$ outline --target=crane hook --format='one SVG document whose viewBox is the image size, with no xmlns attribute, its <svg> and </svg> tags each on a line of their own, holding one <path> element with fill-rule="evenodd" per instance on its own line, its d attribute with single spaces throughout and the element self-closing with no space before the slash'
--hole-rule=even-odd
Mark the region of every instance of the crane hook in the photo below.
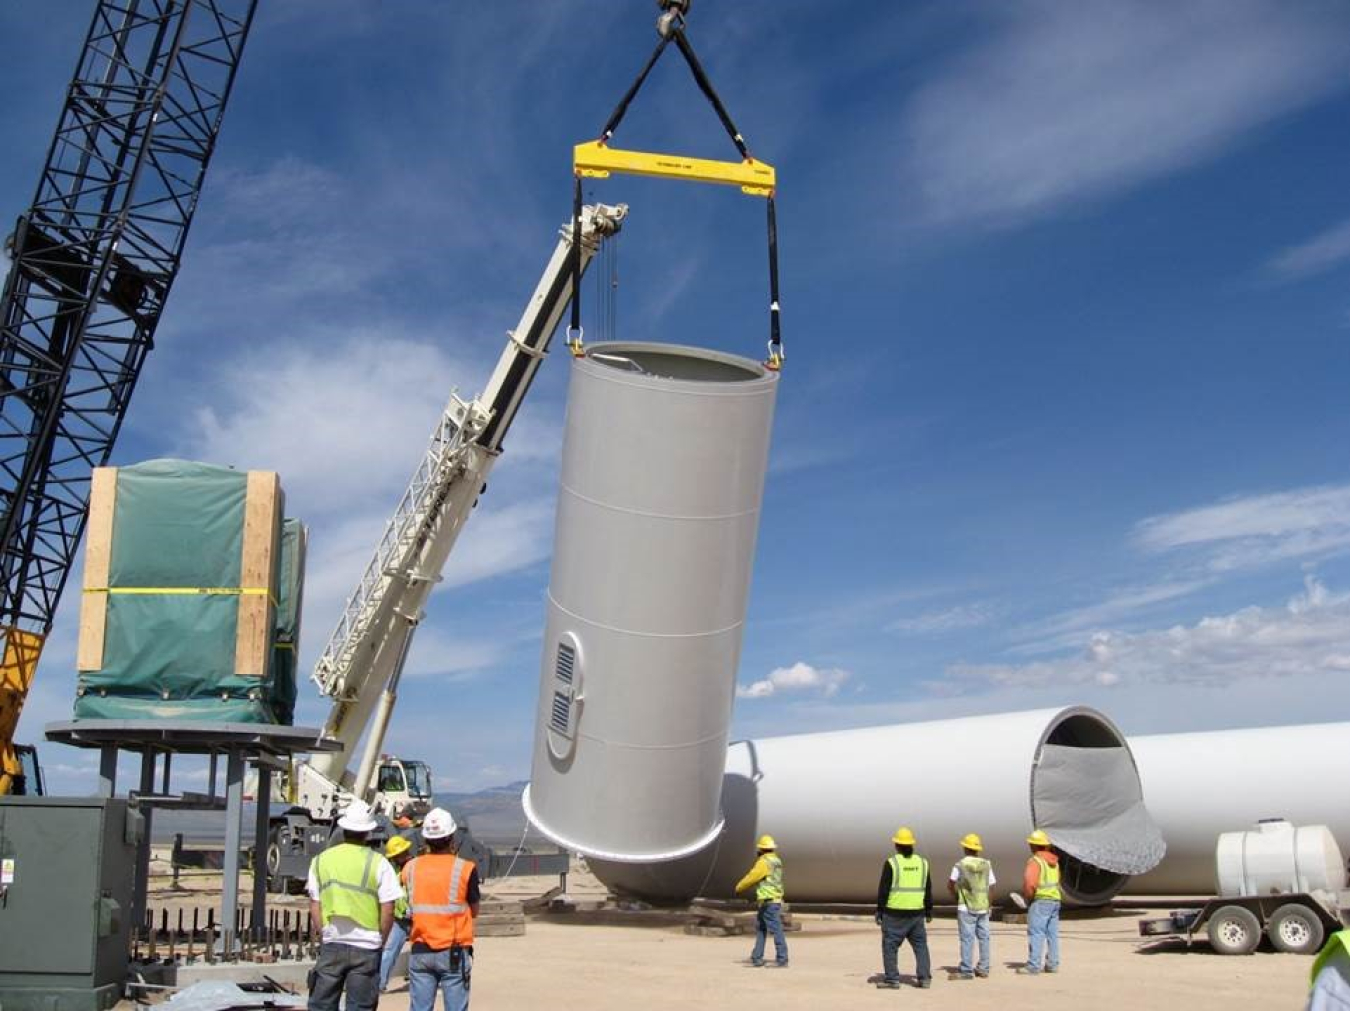
<svg viewBox="0 0 1350 1011">
<path fill-rule="evenodd" d="M 682 28 L 692 0 L 656 0 L 662 12 L 657 21 L 657 31 L 661 38 L 668 38 L 676 28 Z"/>
</svg>

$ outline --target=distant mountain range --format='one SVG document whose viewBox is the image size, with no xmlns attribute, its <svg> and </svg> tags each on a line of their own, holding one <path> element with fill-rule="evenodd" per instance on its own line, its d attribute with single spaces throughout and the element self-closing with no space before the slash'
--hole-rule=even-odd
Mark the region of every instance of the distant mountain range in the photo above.
<svg viewBox="0 0 1350 1011">
<path fill-rule="evenodd" d="M 468 825 L 474 836 L 487 845 L 495 847 L 515 846 L 524 837 L 526 846 L 548 845 L 545 839 L 532 830 L 526 834 L 526 822 L 520 802 L 526 780 L 469 793 L 443 792 L 435 793 L 435 803 L 450 810 L 458 822 Z M 187 845 L 224 840 L 224 812 L 166 810 L 157 812 L 152 822 L 152 838 L 158 844 L 170 843 L 175 833 L 183 833 Z M 254 821 L 254 805 L 246 802 L 243 813 L 244 837 L 250 842 Z M 283 805 L 273 805 L 274 814 Z"/>
<path fill-rule="evenodd" d="M 491 787 L 472 793 L 443 792 L 435 795 L 438 806 L 447 807 L 459 822 L 467 823 L 474 836 L 487 845 L 496 846 L 516 845 L 524 836 L 526 845 L 547 844 L 546 840 L 532 829 L 526 832 L 526 822 L 520 800 L 527 781 L 518 781 L 506 785 Z"/>
</svg>

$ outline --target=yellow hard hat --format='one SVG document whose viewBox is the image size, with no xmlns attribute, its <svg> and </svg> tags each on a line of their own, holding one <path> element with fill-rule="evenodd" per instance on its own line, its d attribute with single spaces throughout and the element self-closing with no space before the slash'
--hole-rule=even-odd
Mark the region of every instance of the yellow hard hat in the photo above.
<svg viewBox="0 0 1350 1011">
<path fill-rule="evenodd" d="M 1048 835 L 1042 830 L 1036 829 L 1028 836 L 1026 841 L 1033 846 L 1042 847 L 1047 847 L 1051 846 L 1051 841 Z"/>
<path fill-rule="evenodd" d="M 387 842 L 385 848 L 385 855 L 389 860 L 409 851 L 411 847 L 409 840 L 402 836 L 393 836 Z"/>
<path fill-rule="evenodd" d="M 916 840 L 914 834 L 908 827 L 899 827 L 892 838 L 893 843 L 900 845 L 915 845 Z"/>
<path fill-rule="evenodd" d="M 765 834 L 759 838 L 756 845 L 758 850 L 776 850 L 777 846 L 775 841 L 772 836 Z"/>
<path fill-rule="evenodd" d="M 983 850 L 982 842 L 979 836 L 974 833 L 970 833 L 961 838 L 960 845 L 965 849 L 970 849 L 978 852 Z"/>
</svg>

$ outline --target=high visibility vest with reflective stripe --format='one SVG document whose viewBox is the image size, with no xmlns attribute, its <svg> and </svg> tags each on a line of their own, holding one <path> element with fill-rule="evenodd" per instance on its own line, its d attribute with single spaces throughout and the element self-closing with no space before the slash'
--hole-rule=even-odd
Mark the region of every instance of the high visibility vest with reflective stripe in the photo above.
<svg viewBox="0 0 1350 1011">
<path fill-rule="evenodd" d="M 448 854 L 425 854 L 408 863 L 404 871 L 412 923 L 411 940 L 421 942 L 436 950 L 457 946 L 467 946 L 473 943 L 473 918 L 468 899 L 469 884 L 475 865 L 472 861 Z"/>
<path fill-rule="evenodd" d="M 887 901 L 887 909 L 915 911 L 924 909 L 925 886 L 928 876 L 928 862 L 923 858 L 916 855 L 905 857 L 897 854 L 888 860 L 891 870 L 892 882 Z"/>
<path fill-rule="evenodd" d="M 984 858 L 973 856 L 965 856 L 958 863 L 958 878 L 956 889 L 960 902 L 971 912 L 984 912 L 990 909 L 989 886 L 990 861 Z"/>
<path fill-rule="evenodd" d="M 1311 970 L 1310 985 L 1315 984 L 1318 974 L 1322 969 L 1339 951 L 1343 951 L 1350 955 L 1350 928 L 1333 934 L 1329 939 L 1315 960 Z"/>
<path fill-rule="evenodd" d="M 370 848 L 350 843 L 343 843 L 322 852 L 315 860 L 315 874 L 318 885 L 323 922 L 326 926 L 335 916 L 347 917 L 368 930 L 379 930 L 380 905 L 378 895 L 378 854 Z"/>
<path fill-rule="evenodd" d="M 1047 899 L 1061 902 L 1060 879 L 1060 869 L 1057 864 L 1053 865 L 1039 856 L 1032 856 L 1040 871 L 1033 900 Z"/>
<path fill-rule="evenodd" d="M 769 874 L 759 882 L 756 891 L 756 899 L 761 902 L 780 901 L 784 898 L 783 877 L 783 863 L 780 857 L 775 853 L 766 853 L 763 858 L 769 866 Z"/>
</svg>

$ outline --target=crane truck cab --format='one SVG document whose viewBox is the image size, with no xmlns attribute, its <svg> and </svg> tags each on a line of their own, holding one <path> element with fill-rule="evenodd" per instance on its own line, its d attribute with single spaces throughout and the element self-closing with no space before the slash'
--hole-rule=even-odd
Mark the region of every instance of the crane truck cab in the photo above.
<svg viewBox="0 0 1350 1011">
<path fill-rule="evenodd" d="M 381 755 L 376 778 L 376 792 L 371 805 L 376 812 L 391 817 L 401 808 L 409 809 L 419 822 L 434 804 L 431 769 L 427 763 L 414 760 L 406 760 L 390 755 Z"/>
</svg>

